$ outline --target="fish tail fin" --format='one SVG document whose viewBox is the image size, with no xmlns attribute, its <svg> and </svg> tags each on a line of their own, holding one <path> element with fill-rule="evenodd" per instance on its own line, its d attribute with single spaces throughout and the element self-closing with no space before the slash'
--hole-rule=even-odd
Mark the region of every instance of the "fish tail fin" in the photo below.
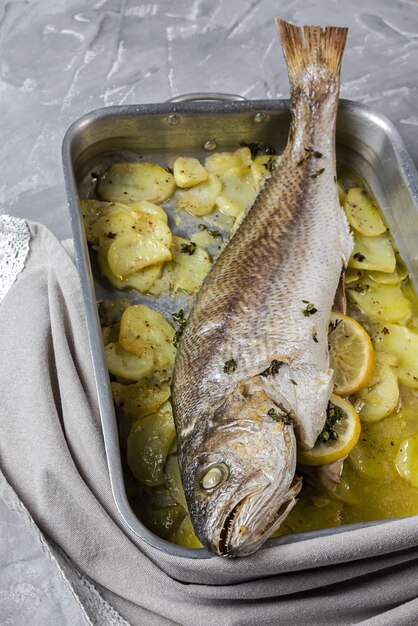
<svg viewBox="0 0 418 626">
<path fill-rule="evenodd" d="M 327 81 L 333 76 L 339 81 L 341 61 L 347 36 L 348 29 L 343 27 L 327 27 L 323 29 L 319 26 L 307 26 L 301 28 L 276 17 L 276 24 L 282 47 L 288 71 L 290 83 L 292 87 L 296 86 L 301 83 L 301 79 L 306 73 L 306 68 L 314 66 L 327 70 L 324 77 Z"/>
</svg>

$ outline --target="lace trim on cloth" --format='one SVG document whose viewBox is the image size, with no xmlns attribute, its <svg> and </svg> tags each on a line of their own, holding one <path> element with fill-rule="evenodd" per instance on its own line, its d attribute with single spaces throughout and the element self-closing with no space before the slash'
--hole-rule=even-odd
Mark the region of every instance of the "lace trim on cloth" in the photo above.
<svg viewBox="0 0 418 626">
<path fill-rule="evenodd" d="M 26 508 L 0 471 L 0 497 L 9 509 L 17 515 L 25 524 L 28 532 L 33 538 L 33 543 L 41 548 L 42 552 L 61 576 L 63 585 L 71 595 L 79 608 L 80 618 L 86 626 L 130 626 L 128 622 L 101 596 L 99 592 L 91 582 L 81 574 L 65 553 L 53 542 L 47 539 L 39 529 Z"/>
<path fill-rule="evenodd" d="M 8 215 L 0 215 L 0 303 L 15 281 L 20 272 L 23 270 L 29 250 L 30 240 L 31 236 L 29 228 L 25 220 L 16 218 Z"/>
</svg>

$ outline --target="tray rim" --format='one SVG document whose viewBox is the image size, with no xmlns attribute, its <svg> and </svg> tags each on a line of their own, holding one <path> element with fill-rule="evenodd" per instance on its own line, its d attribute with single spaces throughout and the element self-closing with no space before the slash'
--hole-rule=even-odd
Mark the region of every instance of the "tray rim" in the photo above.
<svg viewBox="0 0 418 626">
<path fill-rule="evenodd" d="M 205 548 L 186 548 L 162 539 L 147 529 L 134 514 L 128 501 L 123 477 L 116 419 L 104 354 L 93 278 L 86 239 L 79 208 L 79 201 L 72 160 L 72 144 L 77 135 L 99 120 L 110 120 L 114 118 L 146 115 L 205 114 L 252 112 L 287 112 L 289 108 L 289 99 L 233 100 L 229 99 L 224 101 L 209 99 L 205 101 L 168 102 L 131 105 L 118 105 L 94 109 L 75 120 L 66 131 L 62 145 L 62 157 L 65 186 L 73 236 L 76 261 L 82 294 L 91 356 L 98 400 L 101 423 L 112 494 L 123 523 L 138 537 L 154 548 L 172 556 L 196 559 L 217 558 Z M 392 145 L 400 169 L 405 177 L 410 194 L 418 209 L 418 173 L 398 131 L 388 118 L 373 108 L 351 100 L 341 99 L 338 108 L 346 113 L 360 114 L 383 130 Z M 393 524 L 404 518 L 391 518 L 305 532 L 269 539 L 261 549 L 323 537 L 385 524 Z"/>
</svg>

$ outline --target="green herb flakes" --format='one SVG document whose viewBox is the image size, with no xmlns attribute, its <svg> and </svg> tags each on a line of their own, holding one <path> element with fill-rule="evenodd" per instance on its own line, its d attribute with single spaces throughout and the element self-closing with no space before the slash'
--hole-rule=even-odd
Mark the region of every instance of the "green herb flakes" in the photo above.
<svg viewBox="0 0 418 626">
<path fill-rule="evenodd" d="M 186 243 L 188 244 L 183 243 L 180 248 L 181 252 L 187 254 L 192 255 L 195 253 L 196 247 L 196 243 L 192 242 Z"/>
<path fill-rule="evenodd" d="M 280 367 L 284 364 L 280 361 L 276 359 L 272 360 L 269 367 L 259 374 L 264 377 L 271 375 L 276 375 L 279 371 Z"/>
<path fill-rule="evenodd" d="M 307 305 L 302 311 L 304 316 L 307 317 L 308 317 L 317 313 L 317 308 L 315 308 L 314 304 L 310 303 L 309 301 L 303 300 L 301 301 Z"/>
<path fill-rule="evenodd" d="M 224 373 L 230 374 L 234 373 L 237 367 L 237 362 L 234 360 L 236 359 L 230 359 L 224 363 L 224 365 L 223 369 Z"/>
</svg>

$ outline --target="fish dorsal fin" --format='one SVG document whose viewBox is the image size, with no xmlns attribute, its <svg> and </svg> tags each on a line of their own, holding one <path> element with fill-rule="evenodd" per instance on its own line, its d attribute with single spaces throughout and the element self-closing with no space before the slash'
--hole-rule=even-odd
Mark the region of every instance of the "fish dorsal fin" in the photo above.
<svg viewBox="0 0 418 626">
<path fill-rule="evenodd" d="M 305 26 L 303 29 L 276 17 L 276 24 L 288 70 L 290 82 L 293 87 L 299 80 L 309 66 L 328 68 L 333 75 L 339 76 L 341 60 L 347 36 L 348 29 L 343 27 L 335 27 Z"/>
</svg>

